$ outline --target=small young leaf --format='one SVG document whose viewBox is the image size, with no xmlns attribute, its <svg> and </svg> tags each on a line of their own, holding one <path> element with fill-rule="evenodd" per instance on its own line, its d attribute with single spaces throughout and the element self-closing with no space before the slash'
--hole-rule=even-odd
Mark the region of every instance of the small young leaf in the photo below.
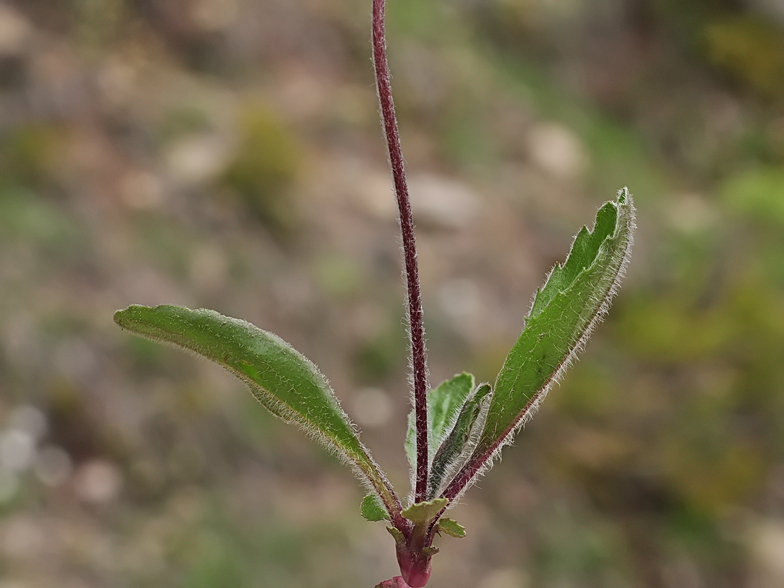
<svg viewBox="0 0 784 588">
<path fill-rule="evenodd" d="M 497 378 L 484 427 L 472 455 L 444 492 L 444 496 L 454 500 L 492 460 L 504 444 L 510 442 L 515 432 L 533 413 L 554 382 L 559 378 L 582 347 L 593 329 L 607 310 L 622 278 L 631 250 L 635 221 L 633 202 L 626 188 L 620 191 L 616 202 L 608 202 L 598 211 L 594 231 L 589 231 L 584 227 L 577 235 L 566 263 L 556 265 L 543 288 L 538 291 L 526 322 L 525 329 L 508 355 Z"/>
<path fill-rule="evenodd" d="M 363 498 L 360 509 L 362 515 L 367 521 L 374 522 L 384 520 L 389 520 L 389 515 L 384 508 L 378 497 L 375 493 L 370 493 Z"/>
<path fill-rule="evenodd" d="M 428 523 L 435 518 L 437 514 L 445 508 L 450 501 L 445 498 L 441 498 L 430 501 L 417 503 L 412 505 L 401 512 L 403 516 L 417 525 Z"/>
<path fill-rule="evenodd" d="M 385 528 L 393 538 L 398 545 L 405 545 L 406 539 L 402 532 L 395 527 L 389 526 Z"/>
<path fill-rule="evenodd" d="M 430 391 L 427 396 L 428 420 L 428 437 L 429 453 L 431 457 L 441 444 L 448 433 L 455 417 L 474 387 L 474 376 L 464 372 L 444 381 L 436 388 Z M 416 468 L 416 439 L 414 419 L 414 412 L 409 413 L 409 425 L 405 445 L 406 453 L 413 472 Z"/>
<path fill-rule="evenodd" d="M 467 398 L 456 419 L 453 427 L 440 446 L 433 458 L 431 472 L 429 479 L 428 498 L 436 497 L 442 483 L 449 473 L 454 473 L 459 470 L 468 458 L 479 433 L 482 429 L 487 412 L 483 410 L 489 402 L 491 390 L 489 384 L 482 384 Z"/>
<path fill-rule="evenodd" d="M 465 528 L 456 521 L 445 517 L 438 520 L 438 527 L 441 532 L 456 538 L 464 538 L 466 534 Z"/>
<path fill-rule="evenodd" d="M 134 305 L 115 313 L 114 320 L 120 326 L 138 335 L 155 341 L 169 343 L 196 353 L 220 365 L 246 383 L 257 400 L 272 413 L 287 422 L 296 424 L 354 466 L 361 479 L 367 481 L 380 495 L 388 511 L 392 511 L 398 503 L 390 484 L 359 439 L 354 428 L 341 408 L 329 385 L 314 364 L 277 336 L 262 330 L 244 321 L 223 316 L 212 310 L 195 310 L 174 306 L 147 307 Z"/>
</svg>

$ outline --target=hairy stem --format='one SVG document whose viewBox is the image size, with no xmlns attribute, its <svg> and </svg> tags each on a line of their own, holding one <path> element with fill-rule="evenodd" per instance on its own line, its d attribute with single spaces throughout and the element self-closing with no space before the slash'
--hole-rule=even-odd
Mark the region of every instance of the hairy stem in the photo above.
<svg viewBox="0 0 784 588">
<path fill-rule="evenodd" d="M 428 485 L 428 439 L 426 394 L 428 388 L 422 305 L 418 272 L 414 227 L 394 106 L 392 96 L 386 50 L 385 27 L 385 0 L 373 0 L 373 24 L 372 28 L 373 54 L 377 87 L 384 130 L 386 138 L 399 213 L 403 245 L 408 299 L 408 314 L 411 344 L 416 437 L 416 469 L 415 502 L 425 501 Z"/>
</svg>

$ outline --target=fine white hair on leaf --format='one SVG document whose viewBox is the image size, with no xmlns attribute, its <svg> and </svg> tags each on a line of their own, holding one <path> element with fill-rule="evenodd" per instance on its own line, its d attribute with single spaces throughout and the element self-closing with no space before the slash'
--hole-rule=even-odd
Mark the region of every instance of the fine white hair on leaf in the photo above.
<svg viewBox="0 0 784 588">
<path fill-rule="evenodd" d="M 473 455 L 463 467 L 462 471 L 469 467 L 477 467 L 469 479 L 463 481 L 462 485 L 450 500 L 450 507 L 457 503 L 466 490 L 471 486 L 500 459 L 502 447 L 512 443 L 517 432 L 534 416 L 542 402 L 554 385 L 560 382 L 569 367 L 583 350 L 593 331 L 606 315 L 625 275 L 631 254 L 634 232 L 636 228 L 635 211 L 631 195 L 626 187 L 618 192 L 618 204 L 626 207 L 624 219 L 618 216 L 612 238 L 622 238 L 622 247 L 618 254 L 610 256 L 607 267 L 595 285 L 594 293 L 589 299 L 593 308 L 584 325 L 569 343 L 567 352 L 541 387 L 534 394 L 524 408 L 488 449 L 479 455 Z M 557 269 L 563 268 L 565 264 L 556 263 L 547 275 L 546 285 Z M 597 258 L 607 247 L 607 238 L 600 246 L 597 252 Z M 544 288 L 538 288 L 531 306 L 530 317 L 537 296 Z M 449 476 L 454 480 L 458 479 L 459 471 Z M 565 292 L 559 292 L 556 296 L 563 296 Z"/>
<path fill-rule="evenodd" d="M 164 306 L 155 308 L 131 307 L 116 314 L 115 319 L 121 327 L 143 338 L 175 347 L 190 354 L 217 364 L 245 383 L 256 400 L 276 417 L 301 429 L 311 438 L 317 441 L 344 464 L 349 466 L 365 488 L 379 495 L 385 507 L 391 514 L 396 508 L 394 493 L 387 478 L 358 437 L 359 431 L 343 410 L 328 381 L 315 364 L 278 336 L 258 328 L 245 321 L 223 316 L 214 311 L 204 309 L 192 310 L 179 307 Z M 223 327 L 229 325 L 252 340 L 265 341 L 273 345 L 277 351 L 294 359 L 323 395 L 324 406 L 315 405 L 303 411 L 292 407 L 278 395 L 272 393 L 248 374 L 234 366 L 229 360 L 229 356 L 218 356 L 202 342 L 183 334 L 188 320 L 195 318 L 216 321 Z M 272 363 L 257 357 L 255 367 L 261 372 L 274 374 L 277 389 L 292 391 L 296 389 L 295 383 Z M 323 430 L 318 423 L 318 415 L 331 410 L 355 439 L 347 444 L 339 438 L 339 434 L 328 427 Z M 180 332 L 157 325 L 147 317 L 147 321 L 129 316 L 129 312 L 141 312 L 150 313 L 168 313 L 168 318 L 174 317 L 184 325 Z M 240 358 L 234 357 L 235 362 L 251 364 Z M 217 335 L 202 324 L 203 329 L 213 335 Z"/>
<path fill-rule="evenodd" d="M 481 400 L 480 409 L 476 419 L 470 430 L 468 439 L 463 450 L 448 463 L 445 466 L 441 482 L 434 493 L 434 497 L 440 495 L 446 488 L 448 484 L 466 463 L 470 458 L 477 444 L 486 420 L 490 405 L 490 401 L 492 397 L 492 389 L 489 394 Z M 481 388 L 483 384 L 479 384 L 474 391 L 474 395 Z M 452 507 L 454 501 L 450 501 L 448 508 Z M 452 423 L 449 428 L 450 430 L 456 423 Z M 472 398 L 470 397 L 465 401 L 467 402 Z M 457 414 L 454 420 L 457 421 Z"/>
</svg>

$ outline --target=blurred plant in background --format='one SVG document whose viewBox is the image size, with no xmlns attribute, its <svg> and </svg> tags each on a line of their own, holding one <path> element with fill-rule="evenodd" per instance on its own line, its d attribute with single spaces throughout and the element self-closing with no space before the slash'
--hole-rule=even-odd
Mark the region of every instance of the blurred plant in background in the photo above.
<svg viewBox="0 0 784 588">
<path fill-rule="evenodd" d="M 3 457 L 0 521 L 1 588 L 137 586 L 221 587 L 370 585 L 396 568 L 384 533 L 353 515 L 360 494 L 329 457 L 268 417 L 222 372 L 120 335 L 106 316 L 131 301 L 216 307 L 278 332 L 322 366 L 395 483 L 404 483 L 405 348 L 394 218 L 367 61 L 369 9 L 362 0 L 78 0 L 27 0 L 0 4 L 0 420 Z M 784 236 L 784 117 L 780 59 L 783 19 L 777 1 L 556 0 L 396 1 L 388 6 L 397 98 L 418 223 L 433 380 L 441 380 L 465 364 L 481 379 L 491 379 L 521 327 L 525 299 L 568 245 L 572 233 L 618 185 L 633 185 L 641 219 L 633 267 L 612 315 L 570 377 L 456 516 L 473 534 L 440 556 L 431 586 L 525 587 L 779 587 L 784 581 Z M 244 183 L 234 175 L 282 142 L 288 145 L 266 178 Z M 37 472 L 47 447 L 60 456 L 62 482 L 50 486 Z M 40 414 L 47 427 L 32 435 L 15 414 Z M 241 122 L 256 109 L 268 128 L 257 133 Z"/>
</svg>

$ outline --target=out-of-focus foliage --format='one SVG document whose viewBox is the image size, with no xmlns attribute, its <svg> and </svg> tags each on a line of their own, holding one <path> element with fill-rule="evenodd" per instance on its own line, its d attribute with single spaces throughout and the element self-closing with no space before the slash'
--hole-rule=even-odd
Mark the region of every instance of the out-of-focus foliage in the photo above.
<svg viewBox="0 0 784 588">
<path fill-rule="evenodd" d="M 704 31 L 705 54 L 708 61 L 734 78 L 765 96 L 774 99 L 779 99 L 784 91 L 784 37 L 779 26 L 761 18 L 740 16 L 708 24 Z"/>
<path fill-rule="evenodd" d="M 223 179 L 224 184 L 242 198 L 250 213 L 256 216 L 276 233 L 287 233 L 294 229 L 296 212 L 290 199 L 292 183 L 295 179 L 301 156 L 290 133 L 285 130 L 274 113 L 257 107 L 244 111 L 237 122 L 239 138 L 234 157 L 224 172 Z"/>
<path fill-rule="evenodd" d="M 763 222 L 777 224 L 784 227 L 784 170 L 784 166 L 765 166 L 758 169 L 744 170 L 729 178 L 722 187 L 721 194 L 730 210 L 737 213 Z"/>
<path fill-rule="evenodd" d="M 371 586 L 396 572 L 389 535 L 357 516 L 359 489 L 333 458 L 270 417 L 217 368 L 117 332 L 111 314 L 132 302 L 212 307 L 278 333 L 318 363 L 378 460 L 401 488 L 405 484 L 406 352 L 396 219 L 373 90 L 366 0 L 170 0 L 17 0 L 0 5 L 0 585 L 14 588 Z M 773 0 L 596 0 L 484 0 L 476 2 L 389 0 L 390 58 L 416 217 L 433 384 L 463 369 L 491 381 L 518 335 L 540 277 L 568 252 L 571 235 L 623 184 L 635 193 L 639 224 L 635 256 L 622 292 L 583 358 L 493 470 L 453 515 L 469 532 L 434 559 L 433 586 L 521 587 L 776 588 L 784 584 L 784 212 L 784 123 L 781 64 L 784 12 Z"/>
</svg>

